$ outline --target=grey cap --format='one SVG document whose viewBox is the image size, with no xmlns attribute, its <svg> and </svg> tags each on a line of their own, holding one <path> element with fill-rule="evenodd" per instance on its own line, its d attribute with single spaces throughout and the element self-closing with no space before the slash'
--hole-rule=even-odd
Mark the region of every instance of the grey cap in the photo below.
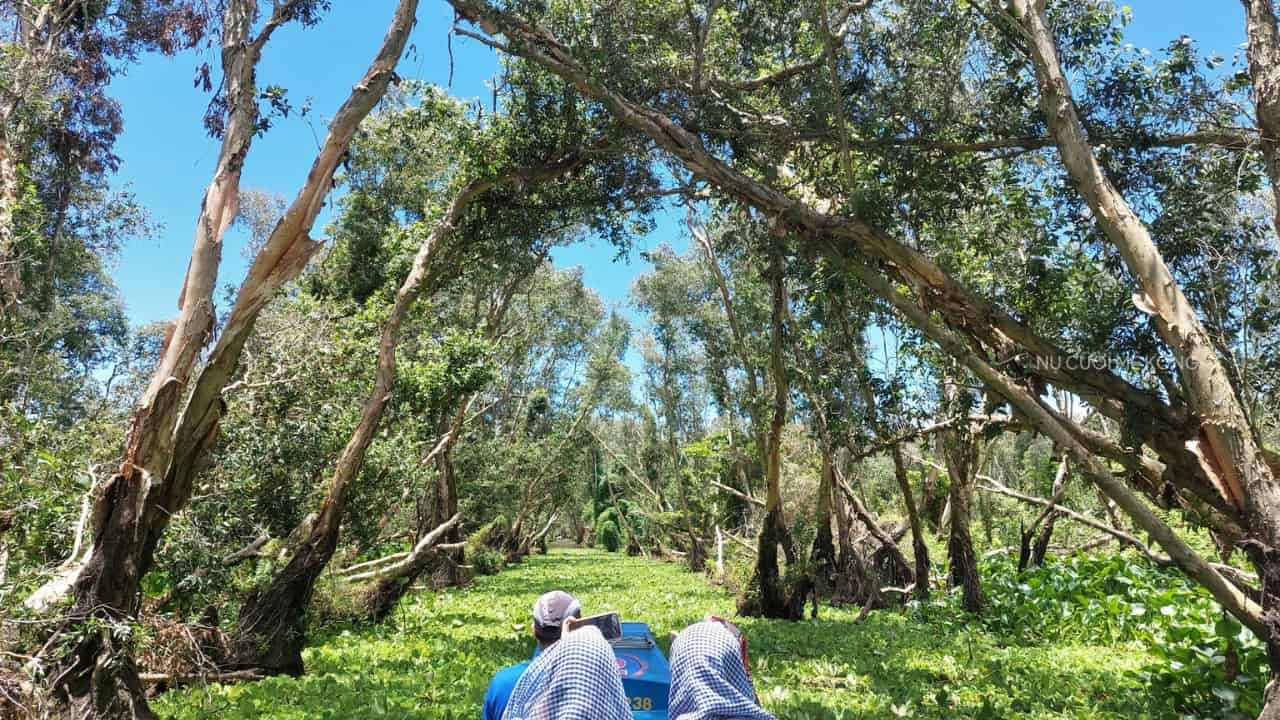
<svg viewBox="0 0 1280 720">
<path fill-rule="evenodd" d="M 533 617 L 535 633 L 541 639 L 552 640 L 560 638 L 562 622 L 569 617 L 581 617 L 581 606 L 579 601 L 571 595 L 565 592 L 556 590 L 545 594 L 538 598 L 533 607 Z"/>
</svg>

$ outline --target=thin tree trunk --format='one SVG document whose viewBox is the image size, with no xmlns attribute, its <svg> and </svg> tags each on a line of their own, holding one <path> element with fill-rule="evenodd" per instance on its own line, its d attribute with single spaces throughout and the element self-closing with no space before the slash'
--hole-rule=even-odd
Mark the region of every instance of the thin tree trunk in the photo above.
<svg viewBox="0 0 1280 720">
<path fill-rule="evenodd" d="M 931 465 L 924 468 L 925 471 L 921 489 L 921 511 L 922 518 L 933 533 L 940 533 L 943 525 L 943 515 L 946 503 L 944 496 L 938 490 L 939 469 Z"/>
<path fill-rule="evenodd" d="M 848 602 L 856 598 L 857 564 L 861 560 L 857 558 L 853 538 L 853 523 L 850 517 L 851 511 L 843 495 L 833 482 L 833 506 L 837 527 L 838 556 L 832 592 L 833 602 L 840 603 Z M 832 457 L 831 471 L 838 475 L 841 456 Z"/>
<path fill-rule="evenodd" d="M 744 614 L 757 614 L 765 617 L 798 619 L 803 612 L 803 601 L 799 616 L 792 612 L 781 577 L 778 550 L 782 546 L 787 564 L 794 564 L 797 559 L 792 540 L 784 519 L 781 492 L 781 441 L 787 413 L 790 387 L 783 359 L 785 300 L 782 250 L 776 239 L 770 253 L 769 275 L 772 292 L 772 321 L 770 351 L 770 374 L 773 387 L 772 413 L 766 437 L 765 456 L 766 500 L 764 522 L 759 536 L 755 583 L 756 602 L 743 607 Z"/>
<path fill-rule="evenodd" d="M 831 451 L 823 444 L 815 520 L 817 524 L 817 530 L 812 549 L 810 561 L 813 566 L 813 572 L 819 583 L 819 590 L 825 590 L 831 586 L 831 579 L 836 572 L 837 560 L 834 538 L 832 531 L 833 511 L 833 494 L 835 490 L 835 471 Z"/>
<path fill-rule="evenodd" d="M 930 560 L 924 534 L 924 528 L 911 486 L 907 466 L 900 447 L 894 446 L 891 450 L 895 476 L 898 482 L 906 508 L 912 536 L 913 552 L 915 572 L 915 583 L 914 594 L 917 599 L 926 600 L 930 597 L 929 581 L 930 575 Z"/>
<path fill-rule="evenodd" d="M 22 261 L 18 245 L 18 229 L 15 225 L 18 206 L 22 192 L 17 156 L 4 131 L 0 129 L 0 309 L 5 311 L 17 301 L 23 291 L 22 272 Z"/>
<path fill-rule="evenodd" d="M 436 459 L 437 472 L 432 513 L 432 525 L 440 526 L 458 514 L 459 501 L 457 489 L 456 469 L 453 462 L 453 449 L 460 434 L 469 404 L 464 401 L 454 415 L 447 431 L 448 435 Z M 446 586 L 456 586 L 461 584 L 460 564 L 465 561 L 462 549 L 448 553 L 437 570 L 437 580 Z M 461 530 L 455 525 L 448 529 L 443 542 L 455 543 L 461 539 Z"/>
<path fill-rule="evenodd" d="M 1262 150 L 1273 195 L 1273 222 L 1276 232 L 1280 235 L 1280 29 L 1272 0 L 1242 0 L 1246 13 L 1249 67 L 1253 85 L 1256 113 L 1262 137 Z"/>
<path fill-rule="evenodd" d="M 894 467 L 894 474 L 904 501 L 911 530 L 913 547 L 915 584 L 914 593 L 917 598 L 923 600 L 928 599 L 930 592 L 929 584 L 930 570 L 930 563 L 921 515 L 912 490 L 907 466 L 899 441 L 888 445 Z M 860 390 L 868 410 L 869 418 L 884 442 L 888 442 L 890 433 L 879 413 L 876 396 L 868 377 L 864 375 Z"/>
<path fill-rule="evenodd" d="M 1055 506 L 1050 506 L 1039 516 L 1043 524 L 1032 548 L 1029 560 L 1031 565 L 1035 567 L 1043 566 L 1055 526 L 1059 514 Z M 1052 499 L 1055 503 L 1063 494 L 1067 477 L 1068 463 L 1068 458 L 1064 455 L 1059 463 L 1052 488 Z"/>
<path fill-rule="evenodd" d="M 977 471 L 977 441 L 967 424 L 946 430 L 941 435 L 950 482 L 950 529 L 948 537 L 949 580 L 951 587 L 962 587 L 964 609 L 972 613 L 980 613 L 984 606 L 976 555 L 972 543 L 970 524 L 974 484 L 974 476 Z"/>
<path fill-rule="evenodd" d="M 837 479 L 838 486 L 845 496 L 856 516 L 867 529 L 871 536 L 879 542 L 882 550 L 893 560 L 893 564 L 898 567 L 897 577 L 891 578 L 909 585 L 918 581 L 911 569 L 911 565 L 898 546 L 895 538 L 881 526 L 847 482 L 842 479 Z"/>
</svg>

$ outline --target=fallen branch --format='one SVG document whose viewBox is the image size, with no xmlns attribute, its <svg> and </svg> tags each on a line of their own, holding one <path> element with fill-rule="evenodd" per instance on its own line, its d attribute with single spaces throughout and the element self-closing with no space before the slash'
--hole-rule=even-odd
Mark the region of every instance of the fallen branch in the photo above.
<svg viewBox="0 0 1280 720">
<path fill-rule="evenodd" d="M 954 425 L 964 418 L 957 416 L 944 421 L 931 424 L 927 426 L 913 428 L 894 437 L 874 444 L 851 457 L 848 462 L 858 462 L 908 441 L 944 430 Z"/>
<path fill-rule="evenodd" d="M 256 558 L 264 556 L 258 551 L 269 542 L 270 538 L 269 534 L 263 532 L 248 545 L 243 548 L 224 557 L 221 562 L 224 567 L 232 567 L 251 558 Z"/>
<path fill-rule="evenodd" d="M 353 583 L 376 579 L 407 569 L 427 552 L 440 549 L 435 545 L 444 535 L 458 525 L 462 519 L 461 513 L 457 513 L 447 521 L 426 534 L 404 558 L 397 562 L 366 572 L 345 577 L 348 582 Z"/>
<path fill-rule="evenodd" d="M 224 672 L 216 672 L 193 674 L 139 673 L 139 677 L 142 682 L 148 684 L 187 685 L 191 684 L 226 683 L 254 681 L 264 679 L 268 674 L 252 669 Z"/>
<path fill-rule="evenodd" d="M 883 529 L 871 514 L 841 474 L 837 472 L 836 481 L 838 486 L 845 495 L 858 518 L 868 530 L 892 556 L 905 575 L 899 577 L 915 580 L 912 564 L 908 562 L 893 536 Z"/>
<path fill-rule="evenodd" d="M 737 497 L 745 502 L 756 505 L 760 507 L 765 507 L 765 502 L 759 499 L 745 493 L 737 489 L 714 480 L 710 480 L 710 484 L 727 492 Z"/>
<path fill-rule="evenodd" d="M 753 554 L 758 554 L 758 548 L 749 542 L 730 533 L 725 532 L 724 536 L 741 545 Z"/>
<path fill-rule="evenodd" d="M 1172 567 L 1176 564 L 1170 557 L 1156 553 L 1148 546 L 1132 535 L 1059 504 L 1055 504 L 1055 509 L 1061 515 L 1103 532 L 1116 538 L 1124 545 L 1128 545 L 1132 547 L 1154 564 L 1164 567 Z M 1254 585 L 1256 578 L 1249 573 L 1233 566 L 1220 563 L 1209 563 L 1209 565 L 1240 591 L 1252 597 L 1259 597 L 1259 589 Z M 1024 502 L 1045 507 L 1050 507 L 1050 500 L 1018 492 L 984 476 L 977 476 L 988 484 L 978 485 L 978 489 L 1005 495 Z"/>
<path fill-rule="evenodd" d="M 986 484 L 979 484 L 978 489 L 1003 495 L 1028 503 L 1044 507 L 1055 507 L 1057 512 L 1078 522 L 1113 536 L 1123 543 L 1133 547 L 1145 556 L 1154 561 L 1161 557 L 1157 555 L 1144 543 L 1130 534 L 1050 500 L 1022 493 L 1007 487 L 990 478 L 984 476 L 980 478 Z"/>
<path fill-rule="evenodd" d="M 337 571 L 333 574 L 340 577 L 347 576 L 372 567 L 390 563 L 398 562 L 409 556 L 410 551 L 402 551 L 370 560 L 355 564 Z"/>
</svg>

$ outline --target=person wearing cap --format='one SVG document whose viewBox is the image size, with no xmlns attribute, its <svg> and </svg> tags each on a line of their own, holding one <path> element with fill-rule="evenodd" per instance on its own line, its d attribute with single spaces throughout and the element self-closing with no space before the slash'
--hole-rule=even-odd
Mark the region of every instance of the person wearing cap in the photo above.
<svg viewBox="0 0 1280 720">
<path fill-rule="evenodd" d="M 560 641 L 535 658 L 519 679 L 511 694 L 503 720 L 632 720 L 632 714 L 617 667 L 616 657 L 611 646 L 596 627 L 589 626 L 569 633 Z"/>
<path fill-rule="evenodd" d="M 571 618 L 580 618 L 582 614 L 580 602 L 568 593 L 556 590 L 540 596 L 533 606 L 532 634 L 537 643 L 533 657 L 535 659 L 560 640 L 565 620 Z M 532 663 L 532 659 L 502 669 L 495 674 L 488 688 L 483 707 L 483 720 L 501 720 L 513 691 L 521 677 Z"/>
</svg>

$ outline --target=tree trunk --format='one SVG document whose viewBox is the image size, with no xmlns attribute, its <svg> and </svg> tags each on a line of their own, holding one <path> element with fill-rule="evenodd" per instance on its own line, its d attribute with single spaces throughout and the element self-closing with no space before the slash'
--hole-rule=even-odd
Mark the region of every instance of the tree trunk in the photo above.
<svg viewBox="0 0 1280 720">
<path fill-rule="evenodd" d="M 1043 524 L 1031 551 L 1029 559 L 1030 565 L 1036 567 L 1043 566 L 1059 513 L 1054 506 L 1049 506 L 1038 518 Z M 1052 489 L 1051 500 L 1056 503 L 1064 492 L 1068 469 L 1068 461 L 1065 453 L 1059 462 Z"/>
<path fill-rule="evenodd" d="M 860 578 L 857 563 L 861 562 L 857 556 L 853 541 L 853 522 L 851 518 L 851 511 L 842 493 L 833 484 L 833 509 L 836 520 L 838 536 L 838 554 L 832 592 L 832 602 L 838 604 L 850 602 L 856 597 L 857 585 Z M 839 457 L 832 458 L 832 473 L 836 472 Z"/>
<path fill-rule="evenodd" d="M 897 544 L 897 538 L 883 527 L 844 479 L 837 479 L 838 485 L 856 516 L 874 539 L 881 544 L 876 553 L 886 555 L 892 562 L 894 571 L 890 576 L 890 580 L 907 585 L 918 582 L 905 556 Z"/>
<path fill-rule="evenodd" d="M 1265 692 L 1263 709 L 1259 715 L 1258 720 L 1280 720 L 1280 672 L 1273 670 L 1270 680 Z"/>
<path fill-rule="evenodd" d="M 822 455 L 816 514 L 817 532 L 813 544 L 810 561 L 819 591 L 825 591 L 832 586 L 832 580 L 837 568 L 837 558 L 834 537 L 832 532 L 833 498 L 835 482 L 835 470 L 830 450 L 823 448 Z"/>
<path fill-rule="evenodd" d="M 934 465 L 928 465 L 924 469 L 924 474 L 921 491 L 921 513 L 922 519 L 933 533 L 940 535 L 943 525 L 943 516 L 946 504 L 946 497 L 938 489 L 939 468 Z M 941 455 L 941 440 L 937 439 L 935 447 Z"/>
<path fill-rule="evenodd" d="M 395 378 L 395 356 L 401 327 L 417 297 L 430 282 L 433 262 L 441 244 L 450 236 L 471 201 L 492 186 L 492 181 L 476 180 L 467 184 L 454 198 L 448 210 L 416 253 L 412 269 L 399 289 L 391 310 L 382 327 L 374 386 L 364 402 L 359 421 L 336 463 L 325 497 L 312 523 L 305 527 L 289 561 L 267 584 L 249 593 L 242 604 L 240 620 L 233 642 L 236 667 L 258 667 L 270 674 L 298 674 L 302 672 L 301 650 L 305 639 L 305 613 L 317 579 L 331 558 L 336 547 L 350 483 L 358 474 L 391 396 Z"/>
<path fill-rule="evenodd" d="M 894 446 L 891 451 L 895 474 L 905 503 L 912 536 L 915 582 L 914 594 L 917 599 L 928 600 L 930 593 L 929 583 L 930 573 L 930 563 L 927 546 L 924 535 L 924 528 L 911 486 L 907 466 L 900 447 Z"/>
<path fill-rule="evenodd" d="M 0 129 L 0 310 L 6 310 L 17 301 L 22 293 L 22 264 L 18 244 L 18 229 L 15 225 L 17 207 L 22 195 L 21 181 L 18 169 L 18 159 L 5 134 L 8 129 Z"/>
<path fill-rule="evenodd" d="M 375 576 L 373 585 L 363 598 L 362 603 L 368 618 L 373 621 L 380 621 L 392 612 L 410 587 L 429 566 L 432 556 L 439 551 L 438 547 L 448 535 L 457 531 L 461 524 L 462 517 L 460 513 L 456 513 L 421 538 L 406 557 L 389 567 L 373 571 Z M 357 575 L 351 581 L 359 580 Z"/>
<path fill-rule="evenodd" d="M 100 632 L 87 633 L 61 661 L 53 681 L 55 692 L 74 706 L 102 717 L 150 717 L 128 648 L 109 627 L 137 615 L 140 580 L 151 566 L 155 549 L 171 516 L 185 506 L 204 457 L 216 438 L 222 405 L 221 392 L 237 364 L 240 352 L 260 310 L 282 284 L 298 274 L 318 245 L 306 236 L 330 187 L 332 174 L 357 125 L 382 95 L 403 49 L 416 9 L 416 1 L 403 0 L 378 56 L 336 116 L 301 192 L 254 262 L 206 366 L 199 375 L 183 410 L 179 410 L 190 376 L 213 327 L 212 293 L 216 284 L 223 235 L 236 215 L 240 172 L 257 126 L 257 103 L 254 72 L 261 50 L 275 29 L 288 20 L 288 6 L 280 4 L 256 39 L 248 37 L 256 12 L 256 2 L 233 0 L 225 9 L 223 43 L 224 92 L 230 108 L 217 167 L 202 204 L 192 256 L 179 302 L 180 314 L 169 328 L 156 371 L 132 419 L 121 472 L 104 485 L 97 499 L 94 545 L 72 589 L 74 601 L 69 617 L 74 622 L 93 617 L 106 622 Z"/>
<path fill-rule="evenodd" d="M 1101 167 L 1076 109 L 1069 82 L 1064 75 L 1042 1 L 1011 0 L 1011 9 L 1026 35 L 1026 48 L 1034 66 L 1040 90 L 1040 103 L 1065 168 L 1107 237 L 1118 250 L 1140 287 L 1134 298 L 1135 305 L 1153 317 L 1155 328 L 1176 361 L 1189 404 L 1200 424 L 1198 436 L 1187 443 L 1205 473 L 1229 506 L 1239 511 L 1245 521 L 1247 536 L 1241 543 L 1263 579 L 1263 608 L 1275 608 L 1280 600 L 1280 485 L 1268 462 L 1261 443 L 1230 382 L 1230 373 L 1203 323 L 1166 264 L 1148 229 Z M 1275 120 L 1280 119 L 1280 67 L 1275 63 L 1280 36 L 1271 0 L 1246 0 L 1251 63 L 1267 162 L 1273 184 L 1276 176 Z M 1280 673 L 1280 618 L 1270 609 L 1266 636 L 1274 669 Z"/>
<path fill-rule="evenodd" d="M 436 459 L 437 474 L 431 524 L 438 526 L 443 525 L 450 518 L 458 515 L 459 503 L 457 489 L 456 472 L 452 454 L 455 440 L 461 429 L 462 421 L 465 417 L 466 403 L 457 414 L 451 428 L 450 438 Z M 442 585 L 451 587 L 460 585 L 462 581 L 460 565 L 465 562 L 464 551 L 460 549 L 447 551 L 443 554 L 435 576 Z M 455 525 L 450 527 L 441 541 L 445 543 L 456 543 L 462 540 L 460 527 Z"/>
<path fill-rule="evenodd" d="M 967 612 L 980 613 L 984 605 L 976 555 L 974 551 L 970 531 L 970 524 L 973 496 L 974 476 L 977 470 L 977 451 L 976 440 L 967 427 L 945 430 L 941 435 L 950 479 L 950 530 L 948 536 L 949 583 L 951 587 L 961 587 L 963 595 L 962 605 Z"/>
<path fill-rule="evenodd" d="M 222 237 L 236 213 L 241 167 L 253 138 L 257 115 L 253 76 L 261 45 L 248 39 L 257 4 L 249 0 L 231 0 L 225 9 L 222 52 L 225 94 L 231 106 L 213 179 L 206 191 L 197 223 L 193 251 L 179 303 L 179 316 L 170 326 L 152 379 L 132 417 L 120 472 L 101 487 L 95 502 L 92 545 L 71 589 L 73 602 L 67 618 L 75 625 L 94 618 L 102 623 L 100 628 L 84 634 L 57 663 L 52 682 L 55 695 L 68 704 L 70 712 L 112 718 L 151 718 L 125 634 L 112 632 L 112 628 L 135 617 L 139 608 L 139 583 L 152 564 L 153 552 L 171 515 L 184 505 L 189 493 L 165 481 L 172 455 L 172 436 L 184 389 L 213 326 L 212 292 L 216 282 Z"/>
<path fill-rule="evenodd" d="M 803 614 L 803 600 L 798 616 L 792 612 L 779 570 L 778 547 L 782 546 L 787 564 L 794 564 L 797 560 L 793 542 L 783 516 L 781 492 L 781 442 L 787 414 L 790 387 L 783 359 L 784 331 L 783 319 L 786 311 L 786 298 L 783 271 L 782 248 L 775 239 L 771 250 L 769 271 L 772 294 L 772 318 L 770 360 L 770 375 L 773 387 L 773 407 L 764 449 L 766 488 L 765 516 L 759 539 L 754 583 L 757 594 L 755 602 L 744 605 L 739 612 L 773 618 L 799 619 Z"/>
<path fill-rule="evenodd" d="M 1273 195 L 1273 222 L 1276 232 L 1280 235 L 1280 30 L 1272 0 L 1242 0 L 1246 13 L 1249 66 L 1253 84 L 1256 113 L 1262 137 L 1262 150 Z"/>
</svg>

